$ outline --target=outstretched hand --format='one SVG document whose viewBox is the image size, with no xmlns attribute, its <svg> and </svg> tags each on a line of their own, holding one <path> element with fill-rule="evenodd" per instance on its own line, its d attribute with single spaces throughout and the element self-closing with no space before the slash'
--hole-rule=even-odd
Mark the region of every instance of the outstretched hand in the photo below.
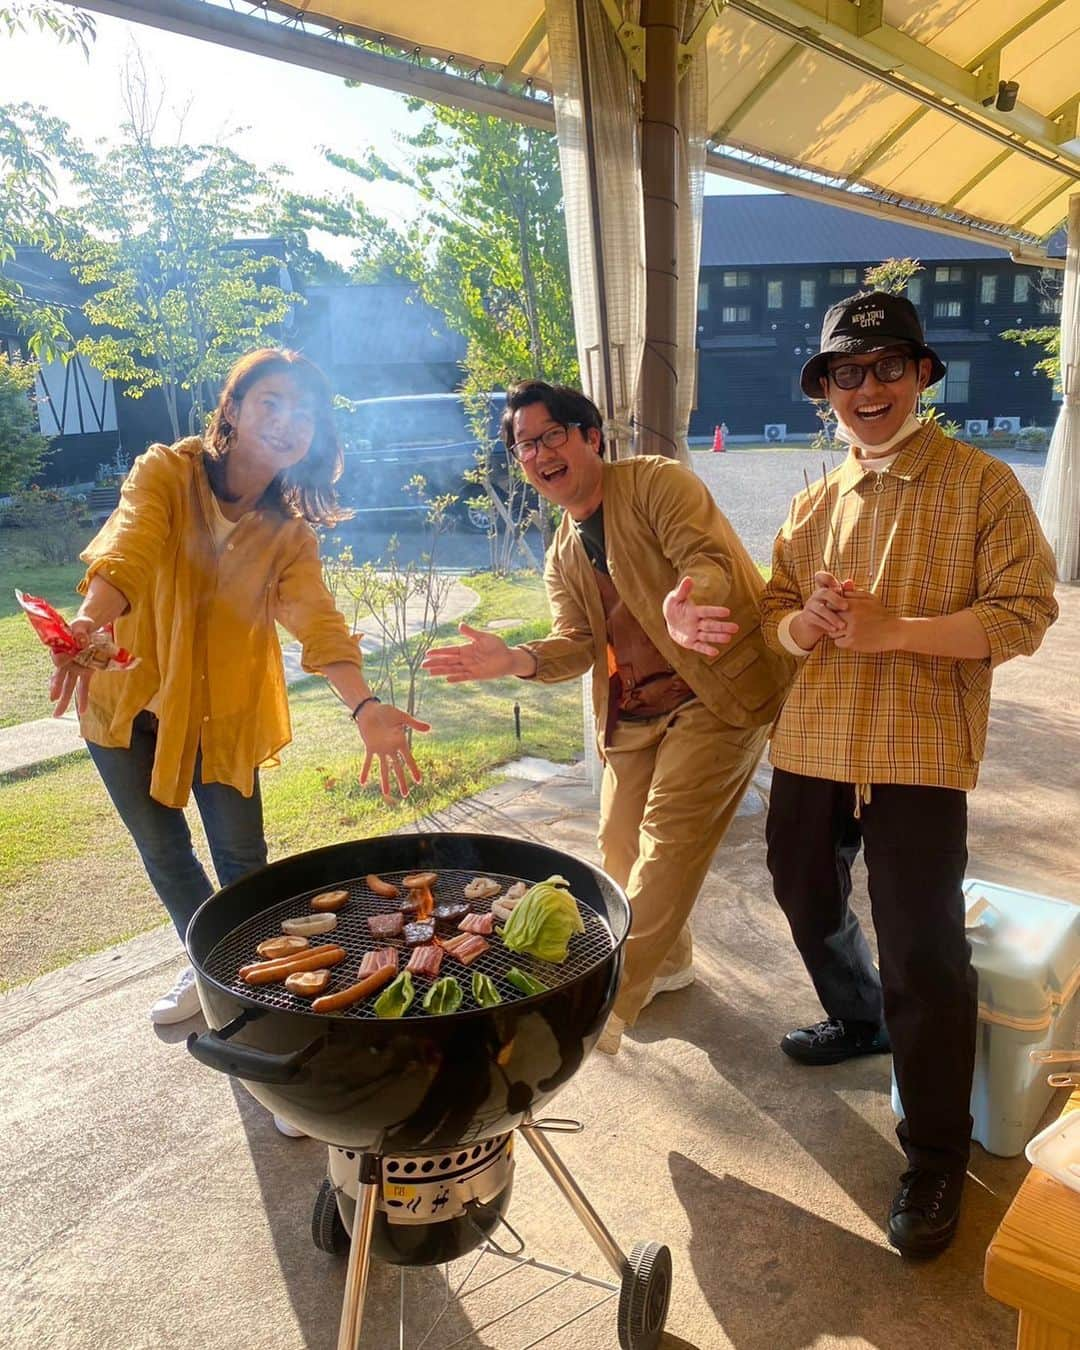
<svg viewBox="0 0 1080 1350">
<path fill-rule="evenodd" d="M 469 640 L 459 646 L 430 649 L 421 666 L 429 674 L 453 684 L 475 680 L 497 679 L 516 674 L 531 673 L 532 659 L 527 654 L 510 647 L 498 636 L 461 623 L 458 631 Z M 522 657 L 526 657 L 531 671 L 525 672 Z"/>
<path fill-rule="evenodd" d="M 717 644 L 727 644 L 739 630 L 738 623 L 728 622 L 731 610 L 722 606 L 697 605 L 691 598 L 694 583 L 692 578 L 688 576 L 681 579 L 676 587 L 664 597 L 663 612 L 669 635 L 678 645 L 708 657 L 715 657 L 720 653 Z"/>
<path fill-rule="evenodd" d="M 389 802 L 392 798 L 390 775 L 394 775 L 401 798 L 407 798 L 410 788 L 406 776 L 406 770 L 416 784 L 422 782 L 422 774 L 412 753 L 407 734 L 409 729 L 423 733 L 430 731 L 430 725 L 390 705 L 373 702 L 364 707 L 356 717 L 357 727 L 365 745 L 366 753 L 359 780 L 361 786 L 367 785 L 375 759 L 379 761 L 379 773 L 382 797 Z"/>
<path fill-rule="evenodd" d="M 72 658 L 52 654 L 54 667 L 49 686 L 49 698 L 55 705 L 52 715 L 56 719 L 62 716 L 75 695 L 77 713 L 81 715 L 86 712 L 90 679 L 93 672 L 88 667 L 76 664 Z M 87 618 L 75 617 L 68 626 L 80 650 L 88 645 L 90 636 L 100 625 Z"/>
</svg>

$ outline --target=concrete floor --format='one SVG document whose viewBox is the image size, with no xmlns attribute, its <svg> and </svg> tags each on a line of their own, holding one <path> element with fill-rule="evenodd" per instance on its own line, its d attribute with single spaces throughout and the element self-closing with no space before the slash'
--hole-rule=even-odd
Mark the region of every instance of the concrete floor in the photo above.
<svg viewBox="0 0 1080 1350">
<path fill-rule="evenodd" d="M 887 1246 L 881 1228 L 901 1165 L 888 1098 L 887 1058 L 810 1072 L 784 1059 L 775 1047 L 785 1028 L 817 1017 L 816 1002 L 770 895 L 763 859 L 763 774 L 720 852 L 696 911 L 698 983 L 651 1005 L 614 1060 L 593 1055 L 551 1109 L 588 1127 L 556 1144 L 620 1243 L 657 1238 L 672 1247 L 676 1275 L 665 1350 L 925 1350 L 1007 1350 L 1014 1342 L 1016 1316 L 981 1292 L 984 1248 L 1026 1171 L 1024 1159 L 997 1159 L 975 1148 L 960 1234 L 935 1263 L 907 1264 Z M 242 1087 L 202 1068 L 182 1050 L 182 1039 L 199 1021 L 155 1034 L 145 1010 L 179 965 L 174 939 L 162 929 L 45 978 L 0 1000 L 0 1223 L 0 1345 L 16 1350 L 329 1350 L 335 1343 L 345 1264 L 314 1250 L 308 1234 L 311 1205 L 327 1159 L 323 1145 L 283 1138 Z M 1080 834 L 1080 588 L 1061 588 L 1062 619 L 1034 661 L 1016 661 L 999 671 L 986 771 L 972 802 L 970 874 L 1080 900 L 1076 839 Z M 592 857 L 595 808 L 578 769 L 542 782 L 511 782 L 442 816 L 438 826 L 532 835 Z M 553 1279 L 523 1270 L 453 1304 L 427 1345 L 520 1350 L 598 1297 L 571 1280 L 505 1322 L 483 1329 L 492 1317 Z M 521 1146 L 510 1217 L 537 1259 L 605 1278 L 603 1262 L 538 1165 Z M 398 1276 L 379 1266 L 373 1274 L 364 1345 L 379 1350 L 397 1347 Z M 609 1302 L 541 1343 L 549 1350 L 598 1350 L 616 1345 L 614 1304 Z M 444 1299 L 441 1271 L 406 1275 L 411 1347 Z M 473 1283 L 502 1269 L 487 1256 Z"/>
</svg>

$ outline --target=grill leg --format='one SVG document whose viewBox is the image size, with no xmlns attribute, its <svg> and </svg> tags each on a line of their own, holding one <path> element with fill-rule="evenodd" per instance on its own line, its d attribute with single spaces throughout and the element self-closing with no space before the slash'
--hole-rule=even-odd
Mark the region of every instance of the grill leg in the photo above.
<svg viewBox="0 0 1080 1350">
<path fill-rule="evenodd" d="M 520 1125 L 518 1130 L 528 1143 L 611 1267 L 621 1281 L 630 1268 L 626 1257 L 542 1131 L 534 1126 Z"/>
<path fill-rule="evenodd" d="M 365 1153 L 360 1161 L 359 1178 L 342 1310 L 337 1346 L 337 1350 L 359 1350 L 364 1305 L 369 1273 L 372 1236 L 377 1207 L 378 1189 L 381 1178 L 381 1167 L 378 1155 Z"/>
</svg>

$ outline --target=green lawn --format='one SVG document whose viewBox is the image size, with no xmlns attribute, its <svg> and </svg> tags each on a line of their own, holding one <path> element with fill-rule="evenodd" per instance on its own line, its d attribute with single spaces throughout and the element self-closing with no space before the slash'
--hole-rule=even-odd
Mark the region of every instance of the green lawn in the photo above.
<svg viewBox="0 0 1080 1350">
<path fill-rule="evenodd" d="M 17 553 L 8 546 L 0 549 L 0 728 L 48 716 L 52 708 L 46 693 L 52 666 L 46 651 L 17 604 L 14 594 L 15 588 L 45 598 L 69 617 L 76 611 L 79 601 L 74 589 L 85 569 L 80 563 L 52 566 L 29 560 L 25 553 Z"/>
<path fill-rule="evenodd" d="M 271 857 L 408 826 L 417 817 L 442 808 L 496 781 L 500 764 L 523 753 L 565 762 L 581 754 L 580 686 L 576 681 L 557 686 L 525 686 L 514 680 L 476 686 L 449 686 L 424 679 L 420 715 L 434 724 L 431 734 L 416 738 L 416 753 L 426 778 L 406 804 L 386 807 L 377 793 L 357 786 L 362 744 L 350 727 L 340 704 L 318 677 L 294 686 L 290 694 L 295 736 L 280 765 L 262 776 L 268 839 Z M 75 755 L 27 774 L 0 779 L 0 989 L 15 985 L 161 923 L 163 911 L 149 887 L 132 844 L 116 816 L 86 755 Z M 546 608 L 540 579 L 530 576 L 505 581 L 484 577 L 466 579 L 482 598 L 469 620 L 479 626 L 495 618 L 520 618 L 521 625 L 499 631 L 512 642 L 547 630 Z M 513 711 L 515 699 L 521 706 L 522 742 L 515 741 Z M 207 855 L 195 811 L 190 815 L 203 858 Z"/>
</svg>

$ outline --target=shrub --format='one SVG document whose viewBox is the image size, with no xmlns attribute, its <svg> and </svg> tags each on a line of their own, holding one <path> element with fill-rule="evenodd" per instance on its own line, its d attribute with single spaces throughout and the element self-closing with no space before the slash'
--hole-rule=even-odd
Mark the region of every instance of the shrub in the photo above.
<svg viewBox="0 0 1080 1350">
<path fill-rule="evenodd" d="M 19 531 L 19 543 L 24 545 L 45 564 L 61 564 L 74 562 L 92 533 L 92 526 L 84 499 L 64 496 L 54 491 L 31 488 L 12 494 L 8 503 L 0 511 L 0 527 Z"/>
<path fill-rule="evenodd" d="M 0 352 L 0 494 L 10 494 L 26 487 L 39 471 L 48 449 L 48 441 L 38 429 L 33 393 L 37 367 L 33 362 L 10 359 Z"/>
</svg>

